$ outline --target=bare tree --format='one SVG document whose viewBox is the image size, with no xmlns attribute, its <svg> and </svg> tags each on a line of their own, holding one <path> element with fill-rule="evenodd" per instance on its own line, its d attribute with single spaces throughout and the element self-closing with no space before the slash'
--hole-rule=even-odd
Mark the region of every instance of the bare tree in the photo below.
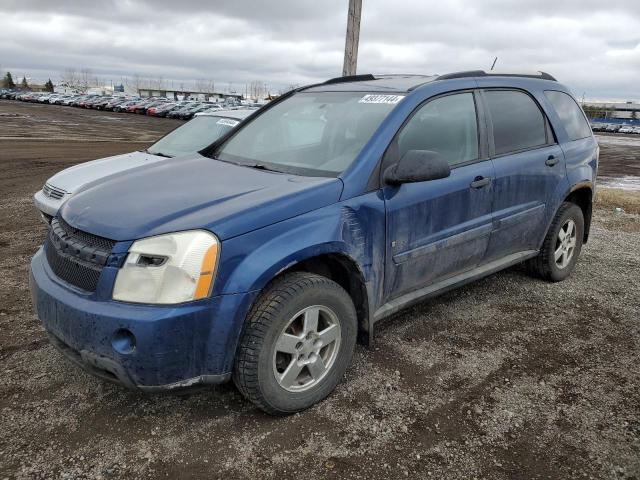
<svg viewBox="0 0 640 480">
<path fill-rule="evenodd" d="M 265 94 L 265 84 L 261 81 L 252 81 L 249 87 L 249 94 L 251 98 L 257 100 L 263 98 Z"/>
<path fill-rule="evenodd" d="M 79 88 L 85 93 L 89 88 L 93 86 L 97 86 L 99 81 L 95 75 L 90 68 L 84 67 L 79 71 Z"/>
<path fill-rule="evenodd" d="M 204 93 L 214 93 L 215 83 L 213 79 L 206 80 L 204 79 L 197 79 L 194 83 L 194 89 L 199 92 Z"/>
<path fill-rule="evenodd" d="M 162 76 L 160 76 L 148 82 L 151 89 L 158 90 L 164 90 L 165 88 L 165 82 Z"/>
<path fill-rule="evenodd" d="M 125 83 L 129 89 L 134 91 L 137 95 L 138 94 L 140 89 L 145 87 L 144 86 L 144 79 L 141 78 L 139 74 L 135 73 L 134 74 L 131 78 L 126 78 Z"/>
<path fill-rule="evenodd" d="M 60 81 L 61 85 L 64 85 L 69 88 L 75 89 L 79 88 L 80 80 L 78 73 L 74 68 L 66 68 L 60 75 Z"/>
</svg>

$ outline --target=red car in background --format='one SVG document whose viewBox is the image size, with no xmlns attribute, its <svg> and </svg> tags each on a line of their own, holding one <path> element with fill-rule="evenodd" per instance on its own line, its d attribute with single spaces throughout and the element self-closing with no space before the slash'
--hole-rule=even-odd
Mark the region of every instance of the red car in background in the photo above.
<svg viewBox="0 0 640 480">
<path fill-rule="evenodd" d="M 161 116 L 163 117 L 167 115 L 165 114 L 179 105 L 173 101 L 168 103 L 164 103 L 159 105 L 148 107 L 146 114 L 150 116 Z"/>
<path fill-rule="evenodd" d="M 148 99 L 144 99 L 146 100 L 141 100 L 133 104 L 126 107 L 126 112 L 129 113 L 137 113 L 137 109 L 150 102 L 149 101 Z"/>
</svg>

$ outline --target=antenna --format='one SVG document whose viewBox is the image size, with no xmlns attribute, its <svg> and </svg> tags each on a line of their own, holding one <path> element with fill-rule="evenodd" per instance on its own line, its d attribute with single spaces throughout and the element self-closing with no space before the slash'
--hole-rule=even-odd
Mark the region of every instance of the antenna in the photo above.
<svg viewBox="0 0 640 480">
<path fill-rule="evenodd" d="M 493 71 L 495 66 L 498 59 L 498 57 L 495 57 L 495 58 L 491 67 L 490 71 Z"/>
</svg>

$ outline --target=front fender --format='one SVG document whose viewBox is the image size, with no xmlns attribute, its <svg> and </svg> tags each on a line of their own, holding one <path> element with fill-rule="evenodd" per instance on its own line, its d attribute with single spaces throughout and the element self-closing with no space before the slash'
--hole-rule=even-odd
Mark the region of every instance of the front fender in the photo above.
<svg viewBox="0 0 640 480">
<path fill-rule="evenodd" d="M 302 261 L 325 254 L 338 254 L 348 257 L 358 266 L 366 285 L 370 306 L 380 300 L 378 292 L 382 291 L 384 260 L 384 203 L 376 191 L 368 194 L 331 205 L 227 240 L 223 242 L 214 295 L 262 290 L 268 282 L 284 270 Z"/>
</svg>

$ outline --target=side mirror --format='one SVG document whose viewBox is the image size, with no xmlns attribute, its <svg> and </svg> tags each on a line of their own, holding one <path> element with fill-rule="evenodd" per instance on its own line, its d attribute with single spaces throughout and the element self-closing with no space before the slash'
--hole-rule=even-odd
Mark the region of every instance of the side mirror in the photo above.
<svg viewBox="0 0 640 480">
<path fill-rule="evenodd" d="M 451 171 L 448 162 L 437 152 L 426 150 L 410 150 L 405 153 L 398 163 L 388 168 L 384 173 L 383 179 L 387 184 L 396 185 L 439 179 L 448 177 Z"/>
</svg>

